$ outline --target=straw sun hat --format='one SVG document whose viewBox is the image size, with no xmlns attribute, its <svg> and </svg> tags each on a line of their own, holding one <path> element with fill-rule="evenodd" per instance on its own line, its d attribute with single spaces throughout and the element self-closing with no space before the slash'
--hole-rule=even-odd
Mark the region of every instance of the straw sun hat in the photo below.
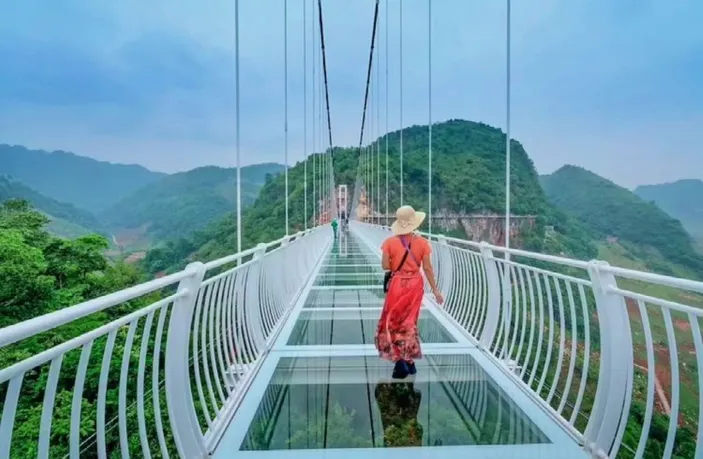
<svg viewBox="0 0 703 459">
<path fill-rule="evenodd" d="M 407 205 L 399 208 L 396 212 L 396 221 L 391 226 L 392 232 L 396 235 L 404 235 L 409 234 L 416 230 L 423 222 L 426 217 L 426 212 L 415 211 L 413 207 Z"/>
</svg>

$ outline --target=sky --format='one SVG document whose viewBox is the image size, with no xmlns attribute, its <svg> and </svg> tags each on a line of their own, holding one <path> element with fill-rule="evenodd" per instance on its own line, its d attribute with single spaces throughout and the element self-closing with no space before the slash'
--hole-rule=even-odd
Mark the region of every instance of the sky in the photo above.
<svg viewBox="0 0 703 459">
<path fill-rule="evenodd" d="M 0 142 L 50 150 L 66 150 L 105 161 L 140 164 L 156 171 L 175 172 L 205 165 L 235 165 L 235 0 L 63 0 L 59 2 L 25 0 L 0 4 Z M 699 0 L 512 0 L 511 23 L 511 135 L 525 146 L 539 173 L 550 173 L 565 164 L 578 164 L 626 187 L 691 178 L 703 179 L 703 3 Z M 428 0 L 403 0 L 402 125 L 427 124 L 431 117 L 434 122 L 455 118 L 480 121 L 506 129 L 506 2 L 497 0 L 431 0 L 431 87 Z M 242 164 L 286 160 L 285 101 L 284 0 L 240 0 L 240 128 Z M 375 0 L 323 0 L 333 144 L 349 146 L 358 144 Z M 319 49 L 313 42 L 313 0 L 287 0 L 288 161 L 292 163 L 328 145 L 313 117 L 313 93 L 319 103 L 319 74 L 312 62 L 319 63 Z M 379 32 L 372 95 L 371 138 L 400 127 L 401 101 L 400 0 L 380 0 Z"/>
</svg>

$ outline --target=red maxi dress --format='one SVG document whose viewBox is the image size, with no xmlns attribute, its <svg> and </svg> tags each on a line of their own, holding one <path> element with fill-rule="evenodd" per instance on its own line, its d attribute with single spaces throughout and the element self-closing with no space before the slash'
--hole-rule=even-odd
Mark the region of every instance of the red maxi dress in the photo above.
<svg viewBox="0 0 703 459">
<path fill-rule="evenodd" d="M 409 363 L 422 356 L 418 333 L 417 325 L 424 292 L 424 280 L 420 270 L 423 258 L 432 252 L 429 243 L 423 238 L 419 236 L 408 235 L 389 237 L 382 245 L 383 252 L 389 254 L 391 270 L 395 273 L 391 280 L 377 328 L 375 339 L 375 345 L 381 358 L 395 362 L 405 359 Z M 400 270 L 398 269 L 406 250 L 401 238 L 405 238 L 405 244 L 410 244 L 411 250 Z"/>
</svg>

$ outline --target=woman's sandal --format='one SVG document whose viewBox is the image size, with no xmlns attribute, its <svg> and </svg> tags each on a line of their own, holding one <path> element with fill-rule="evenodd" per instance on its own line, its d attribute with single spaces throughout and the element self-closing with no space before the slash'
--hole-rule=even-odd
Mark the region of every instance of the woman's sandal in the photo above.
<svg viewBox="0 0 703 459">
<path fill-rule="evenodd" d="M 396 362 L 392 375 L 392 379 L 404 379 L 410 374 L 410 370 L 408 364 L 404 360 L 400 360 Z"/>
</svg>

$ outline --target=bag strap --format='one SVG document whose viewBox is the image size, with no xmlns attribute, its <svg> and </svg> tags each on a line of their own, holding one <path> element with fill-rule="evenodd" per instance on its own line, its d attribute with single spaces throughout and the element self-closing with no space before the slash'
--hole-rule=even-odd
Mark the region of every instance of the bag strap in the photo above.
<svg viewBox="0 0 703 459">
<path fill-rule="evenodd" d="M 417 259 L 410 249 L 410 244 L 414 238 L 414 235 L 411 239 L 410 243 L 407 244 L 409 245 L 405 245 L 405 240 L 404 240 L 401 235 L 401 242 L 406 248 L 406 249 L 415 262 L 418 268 L 422 267 L 421 266 Z"/>
<path fill-rule="evenodd" d="M 416 263 L 417 265 L 417 261 L 411 251 L 411 246 L 412 240 L 406 245 L 405 241 L 402 236 L 399 236 L 400 240 L 404 247 L 405 247 L 406 251 L 402 259 L 400 264 L 396 270 L 393 272 L 399 272 L 402 267 L 407 259 L 409 253 L 411 255 Z M 419 263 L 418 266 L 419 268 Z"/>
</svg>

